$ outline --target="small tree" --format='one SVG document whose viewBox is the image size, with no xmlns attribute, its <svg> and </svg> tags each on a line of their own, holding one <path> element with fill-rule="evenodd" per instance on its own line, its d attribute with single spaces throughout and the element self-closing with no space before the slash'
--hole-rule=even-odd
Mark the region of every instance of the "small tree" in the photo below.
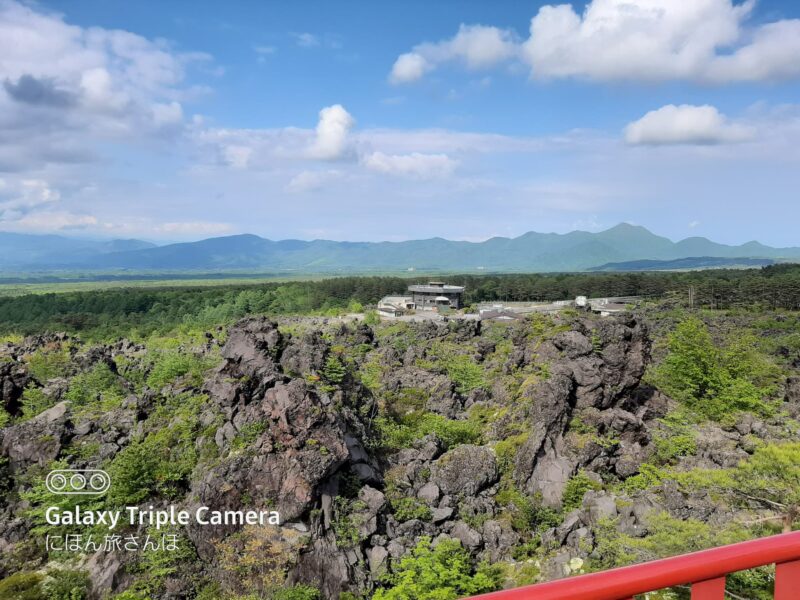
<svg viewBox="0 0 800 600">
<path fill-rule="evenodd" d="M 791 532 L 793 524 L 800 516 L 800 442 L 765 445 L 757 450 L 750 458 L 741 462 L 737 467 L 724 470 L 697 470 L 675 476 L 686 487 L 696 489 L 703 488 L 723 494 L 737 503 L 748 505 L 756 504 L 764 508 L 775 511 L 778 515 L 761 518 L 757 521 L 781 520 L 784 532 Z"/>
<path fill-rule="evenodd" d="M 725 346 L 716 345 L 705 324 L 699 319 L 692 317 L 681 322 L 667 338 L 668 355 L 651 373 L 651 380 L 658 388 L 704 417 L 721 421 L 732 419 L 736 411 L 750 411 L 762 414 L 771 414 L 774 409 L 768 399 L 775 391 L 774 383 L 777 372 L 775 365 L 754 350 L 755 341 L 750 338 L 731 341 Z"/>
<path fill-rule="evenodd" d="M 791 531 L 793 523 L 800 517 L 800 442 L 781 444 L 771 444 L 758 449 L 749 460 L 742 462 L 732 473 L 732 486 L 729 491 L 748 500 L 754 501 L 779 512 L 778 518 L 782 521 L 784 533 Z"/>
<path fill-rule="evenodd" d="M 492 591 L 499 587 L 501 576 L 498 568 L 482 564 L 473 572 L 469 554 L 461 545 L 460 541 L 453 539 L 442 540 L 432 547 L 430 537 L 422 537 L 409 555 L 403 558 L 393 573 L 386 576 L 385 580 L 391 587 L 387 589 L 378 589 L 372 600 L 455 600 L 460 597 Z"/>
</svg>

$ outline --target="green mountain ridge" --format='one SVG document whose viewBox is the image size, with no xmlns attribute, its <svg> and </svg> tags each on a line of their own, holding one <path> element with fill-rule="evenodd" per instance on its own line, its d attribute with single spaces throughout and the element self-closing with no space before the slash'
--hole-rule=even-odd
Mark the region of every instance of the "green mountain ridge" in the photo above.
<svg viewBox="0 0 800 600">
<path fill-rule="evenodd" d="M 8 251 L 0 268 L 39 269 L 72 267 L 90 270 L 188 270 L 266 269 L 299 272 L 360 272 L 416 270 L 517 272 L 522 271 L 552 272 L 561 271 L 583 271 L 611 263 L 648 260 L 666 261 L 696 257 L 732 258 L 758 258 L 788 261 L 800 259 L 800 248 L 772 248 L 753 241 L 737 247 L 719 244 L 705 238 L 695 237 L 675 242 L 651 232 L 643 227 L 624 223 L 598 233 L 575 231 L 565 234 L 529 232 L 515 238 L 495 237 L 482 242 L 451 241 L 439 237 L 401 242 L 341 242 L 326 240 L 307 241 L 294 239 L 274 241 L 250 234 L 237 235 L 159 246 L 124 248 L 117 251 L 100 248 L 71 252 L 69 248 L 37 254 Z M 0 249 L 6 235 L 0 232 Z"/>
</svg>

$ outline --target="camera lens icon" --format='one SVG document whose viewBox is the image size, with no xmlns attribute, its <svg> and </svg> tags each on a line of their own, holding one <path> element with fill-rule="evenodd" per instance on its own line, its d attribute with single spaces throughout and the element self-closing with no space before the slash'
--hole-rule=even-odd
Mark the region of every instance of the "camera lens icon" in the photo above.
<svg viewBox="0 0 800 600">
<path fill-rule="evenodd" d="M 61 492 L 65 490 L 68 484 L 68 481 L 65 475 L 61 473 L 51 473 L 47 480 L 47 486 L 49 491 L 54 492 Z"/>
<path fill-rule="evenodd" d="M 78 470 L 64 469 L 50 472 L 45 481 L 46 488 L 52 493 L 62 495 L 99 495 L 104 493 L 109 489 L 111 482 L 109 475 L 103 470 Z"/>
</svg>

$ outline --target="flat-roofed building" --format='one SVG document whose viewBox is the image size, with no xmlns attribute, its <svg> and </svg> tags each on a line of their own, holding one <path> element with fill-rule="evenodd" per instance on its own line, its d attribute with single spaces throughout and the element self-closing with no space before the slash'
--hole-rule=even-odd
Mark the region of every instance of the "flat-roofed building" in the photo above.
<svg viewBox="0 0 800 600">
<path fill-rule="evenodd" d="M 380 316 L 389 316 L 394 317 L 404 315 L 407 311 L 415 309 L 412 298 L 407 296 L 386 296 L 379 301 L 377 308 L 377 310 Z"/>
<path fill-rule="evenodd" d="M 414 306 L 418 310 L 460 309 L 463 305 L 463 295 L 465 288 L 461 286 L 449 285 L 443 282 L 434 281 L 427 284 L 412 285 L 408 287 Z"/>
</svg>

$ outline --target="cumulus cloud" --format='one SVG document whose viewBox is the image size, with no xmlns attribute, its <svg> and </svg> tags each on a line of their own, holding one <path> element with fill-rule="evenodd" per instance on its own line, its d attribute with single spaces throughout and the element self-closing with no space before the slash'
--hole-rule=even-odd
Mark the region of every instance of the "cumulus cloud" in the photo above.
<svg viewBox="0 0 800 600">
<path fill-rule="evenodd" d="M 418 80 L 427 72 L 433 68 L 433 65 L 428 62 L 422 55 L 415 52 L 401 54 L 393 65 L 390 75 L 390 81 L 395 84 L 409 83 Z"/>
<path fill-rule="evenodd" d="M 20 76 L 16 83 L 6 79 L 3 83 L 3 87 L 10 98 L 18 102 L 25 104 L 64 107 L 74 103 L 75 97 L 69 91 L 58 88 L 58 84 L 51 78 L 38 79 L 28 74 Z"/>
<path fill-rule="evenodd" d="M 51 163 L 74 162 L 70 155 L 83 158 L 91 155 L 91 148 L 99 142 L 135 139 L 174 132 L 182 126 L 183 111 L 180 101 L 189 91 L 181 87 L 187 63 L 208 60 L 204 54 L 178 54 L 164 42 L 151 40 L 129 32 L 96 27 L 86 28 L 68 24 L 63 17 L 35 5 L 24 4 L 13 0 L 0 0 L 0 140 L 15 147 L 16 161 L 5 161 L 0 156 L 0 169 L 34 170 Z M 62 148 L 63 152 L 53 152 L 52 148 Z"/>
<path fill-rule="evenodd" d="M 471 68 L 490 67 L 517 56 L 528 65 L 534 78 L 556 78 L 575 77 L 601 81 L 638 80 L 648 81 L 689 80 L 718 84 L 800 78 L 800 19 L 790 19 L 761 23 L 753 19 L 754 0 L 736 3 L 732 0 L 592 0 L 580 14 L 570 4 L 544 5 L 532 19 L 528 40 L 518 43 L 512 32 L 482 25 L 462 26 L 453 38 L 437 43 L 421 44 L 396 59 L 389 78 L 393 83 L 405 83 L 417 80 L 440 64 L 459 59 Z"/>
<path fill-rule="evenodd" d="M 687 79 L 714 82 L 758 81 L 800 76 L 800 63 L 796 59 L 800 50 L 800 20 L 787 20 L 747 27 L 754 5 L 753 0 L 736 5 L 730 0 L 694 0 L 690 2 L 675 2 L 671 0 L 593 0 L 581 16 L 569 5 L 543 6 L 531 22 L 529 40 L 524 43 L 523 54 L 535 77 L 557 77 L 576 76 L 599 80 L 641 79 L 646 80 Z"/>
<path fill-rule="evenodd" d="M 362 163 L 369 169 L 381 173 L 421 179 L 429 179 L 447 177 L 454 171 L 458 162 L 444 154 L 430 154 L 414 153 L 406 155 L 391 155 L 380 152 L 375 152 L 362 157 Z"/>
<path fill-rule="evenodd" d="M 390 76 L 390 81 L 396 84 L 409 83 L 417 80 L 440 64 L 455 61 L 460 62 L 470 69 L 485 69 L 496 65 L 514 56 L 517 52 L 517 46 L 514 35 L 511 31 L 489 26 L 462 24 L 453 38 L 436 43 L 424 43 L 417 46 L 411 52 L 400 55 L 394 64 Z"/>
<path fill-rule="evenodd" d="M 640 119 L 628 125 L 625 130 L 625 140 L 632 145 L 719 144 L 741 142 L 754 138 L 755 132 L 753 128 L 731 122 L 714 107 L 709 105 L 700 106 L 686 105 L 667 105 L 657 110 L 651 111 Z"/>
<path fill-rule="evenodd" d="M 319 120 L 316 129 L 316 138 L 309 151 L 309 155 L 314 158 L 326 160 L 333 160 L 338 159 L 345 155 L 348 149 L 348 134 L 355 124 L 355 120 L 339 103 L 322 109 L 319 113 Z"/>
</svg>

